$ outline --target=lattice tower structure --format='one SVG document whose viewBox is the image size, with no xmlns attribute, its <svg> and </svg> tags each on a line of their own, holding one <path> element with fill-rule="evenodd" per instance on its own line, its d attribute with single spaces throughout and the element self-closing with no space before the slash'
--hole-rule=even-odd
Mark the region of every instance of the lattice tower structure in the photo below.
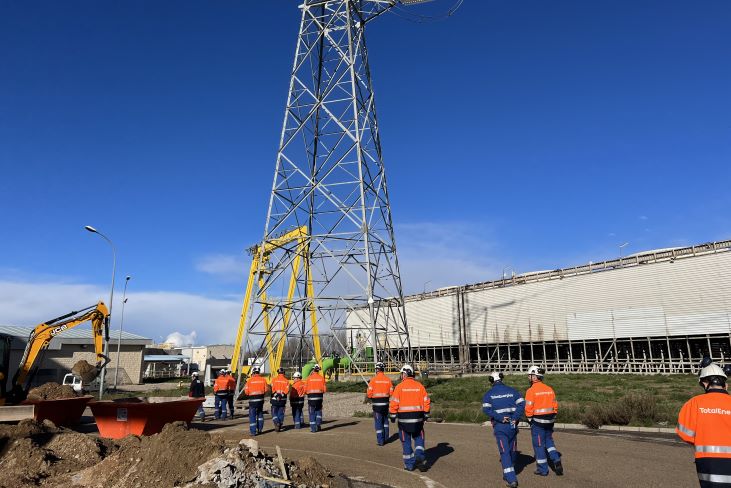
<svg viewBox="0 0 731 488">
<path fill-rule="evenodd" d="M 357 350 L 348 352 L 357 360 L 397 362 L 410 359 L 411 355 L 397 254 L 365 37 L 366 24 L 397 4 L 392 1 L 323 1 L 307 0 L 300 7 L 302 14 L 276 166 L 262 245 L 257 246 L 260 273 L 247 315 L 242 348 L 261 357 L 287 339 L 299 338 L 301 345 L 312 344 L 311 337 L 320 329 L 347 332 L 346 315 L 354 309 L 365 307 L 369 310 L 357 330 L 360 335 Z M 262 250 L 285 234 L 302 227 L 308 235 L 306 245 L 284 241 L 265 257 Z M 320 355 L 310 345 L 312 355 Z"/>
</svg>

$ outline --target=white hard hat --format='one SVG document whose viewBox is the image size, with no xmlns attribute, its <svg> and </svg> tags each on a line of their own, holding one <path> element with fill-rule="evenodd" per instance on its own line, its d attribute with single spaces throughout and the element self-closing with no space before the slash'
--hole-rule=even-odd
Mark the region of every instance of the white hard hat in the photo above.
<svg viewBox="0 0 731 488">
<path fill-rule="evenodd" d="M 535 365 L 534 365 L 530 367 L 528 371 L 528 375 L 535 375 L 541 378 L 543 377 L 545 373 L 544 369 L 539 367 Z"/>
<path fill-rule="evenodd" d="M 253 366 L 251 370 L 252 374 L 259 374 L 260 372 L 260 367 L 258 366 Z"/>
<path fill-rule="evenodd" d="M 293 374 L 293 378 L 302 378 L 302 374 L 300 372 L 296 372 Z"/>
<path fill-rule="evenodd" d="M 382 362 L 377 362 L 375 365 L 375 369 L 378 370 L 382 371 L 385 370 L 385 364 Z"/>
<path fill-rule="evenodd" d="M 711 363 L 710 365 L 706 366 L 700 370 L 699 375 L 699 379 L 703 379 L 709 377 L 715 376 L 719 376 L 725 379 L 727 378 L 727 376 L 723 369 L 715 363 Z"/>
<path fill-rule="evenodd" d="M 199 376 L 199 374 L 196 370 L 196 372 L 194 372 L 193 371 L 192 376 Z"/>
<path fill-rule="evenodd" d="M 491 383 L 503 381 L 502 380 L 504 377 L 503 373 L 495 371 L 495 372 L 490 373 L 489 378 L 489 379 Z"/>
<path fill-rule="evenodd" d="M 315 364 L 313 367 L 313 370 L 315 371 L 319 371 L 321 370 L 321 366 L 320 368 L 319 364 Z"/>
<path fill-rule="evenodd" d="M 414 376 L 414 371 L 411 365 L 407 364 L 404 364 L 399 372 L 407 374 L 409 376 Z"/>
<path fill-rule="evenodd" d="M 219 376 L 221 374 L 223 374 L 227 371 L 224 369 L 222 369 L 218 371 Z"/>
</svg>

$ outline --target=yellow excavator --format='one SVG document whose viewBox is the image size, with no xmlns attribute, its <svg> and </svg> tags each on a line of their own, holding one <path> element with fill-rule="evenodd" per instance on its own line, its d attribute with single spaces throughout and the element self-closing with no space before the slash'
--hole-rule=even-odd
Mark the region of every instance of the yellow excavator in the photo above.
<svg viewBox="0 0 731 488">
<path fill-rule="evenodd" d="M 61 333 L 91 320 L 96 358 L 96 365 L 85 371 L 71 371 L 77 375 L 82 376 L 83 382 L 89 382 L 96 378 L 104 367 L 108 364 L 109 358 L 103 354 L 103 343 L 105 336 L 108 340 L 109 326 L 108 322 L 109 314 L 106 305 L 101 301 L 95 305 L 72 312 L 37 325 L 29 335 L 25 349 L 17 370 L 12 379 L 9 391 L 6 391 L 5 379 L 8 373 L 9 351 L 9 336 L 0 337 L 1 360 L 0 369 L 0 405 L 18 403 L 26 398 L 28 392 L 38 368 L 39 358 L 48 347 L 52 339 Z"/>
</svg>

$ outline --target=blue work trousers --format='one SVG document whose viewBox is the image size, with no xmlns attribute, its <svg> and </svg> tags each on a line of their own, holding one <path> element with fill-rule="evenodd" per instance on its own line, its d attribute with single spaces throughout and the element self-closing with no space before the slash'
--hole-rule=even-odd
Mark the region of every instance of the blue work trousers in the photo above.
<svg viewBox="0 0 731 488">
<path fill-rule="evenodd" d="M 294 428 L 298 429 L 302 428 L 302 424 L 304 421 L 303 417 L 303 413 L 304 401 L 301 403 L 292 403 L 290 404 L 293 416 Z"/>
<path fill-rule="evenodd" d="M 205 419 L 205 413 L 202 402 L 198 407 L 197 412 L 201 421 L 204 421 Z"/>
<path fill-rule="evenodd" d="M 517 426 L 512 426 L 509 424 L 494 424 L 494 434 L 500 455 L 500 459 L 503 470 L 503 478 L 506 482 L 511 483 L 517 481 L 517 478 L 514 465 L 517 460 Z"/>
<path fill-rule="evenodd" d="M 249 402 L 249 427 L 251 435 L 256 435 L 262 431 L 264 427 L 263 400 L 257 402 Z"/>
<path fill-rule="evenodd" d="M 283 425 L 284 421 L 286 404 L 281 406 L 272 404 L 271 409 L 272 419 L 275 424 Z"/>
<path fill-rule="evenodd" d="M 233 420 L 234 416 L 234 394 L 230 392 L 227 396 L 228 414 L 228 418 Z"/>
<path fill-rule="evenodd" d="M 417 462 L 423 461 L 425 458 L 425 437 L 423 429 L 420 430 L 416 433 L 411 433 L 399 427 L 399 432 L 402 445 L 403 457 L 404 465 L 407 470 L 412 471 L 415 467 Z M 412 439 L 413 441 L 413 448 L 412 445 Z"/>
<path fill-rule="evenodd" d="M 542 474 L 548 474 L 549 470 L 548 465 L 548 457 L 554 464 L 560 460 L 560 456 L 555 446 L 553 439 L 553 424 L 540 424 L 534 421 L 531 426 L 531 430 L 532 442 L 538 471 Z"/>
<path fill-rule="evenodd" d="M 315 402 L 313 403 L 308 403 L 309 417 L 309 421 L 311 432 L 316 432 L 320 429 L 322 421 L 322 402 Z"/>
<path fill-rule="evenodd" d="M 216 394 L 214 398 L 215 398 L 215 406 L 214 419 L 225 419 L 227 415 L 227 395 L 220 395 Z"/>
<path fill-rule="evenodd" d="M 376 431 L 377 444 L 380 446 L 385 444 L 389 437 L 389 417 L 387 412 L 383 413 L 378 413 L 380 412 L 374 410 L 373 413 L 375 431 Z"/>
</svg>

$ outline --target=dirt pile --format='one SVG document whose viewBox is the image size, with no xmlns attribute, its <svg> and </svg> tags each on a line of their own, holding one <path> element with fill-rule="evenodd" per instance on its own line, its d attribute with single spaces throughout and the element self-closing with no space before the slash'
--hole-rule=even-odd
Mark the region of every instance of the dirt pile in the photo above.
<svg viewBox="0 0 731 488">
<path fill-rule="evenodd" d="M 189 429 L 182 421 L 166 425 L 160 434 L 146 437 L 131 436 L 117 441 L 107 440 L 57 427 L 47 421 L 41 423 L 28 419 L 14 426 L 0 425 L 0 488 L 25 488 L 33 486 L 58 487 L 73 486 L 91 488 L 163 487 L 276 488 L 291 486 L 298 488 L 338 488 L 350 486 L 344 477 L 332 475 L 313 458 L 307 457 L 295 462 L 269 456 L 259 450 L 257 442 L 252 439 L 243 439 L 236 447 L 226 448 L 222 439 L 199 430 Z M 290 483 L 281 483 L 285 477 Z"/>
<path fill-rule="evenodd" d="M 94 380 L 98 376 L 99 372 L 96 367 L 85 360 L 80 360 L 74 364 L 71 370 L 73 374 L 80 377 L 84 383 L 88 383 Z"/>
<path fill-rule="evenodd" d="M 112 443 L 83 434 L 58 428 L 48 421 L 41 423 L 34 420 L 25 420 L 16 425 L 0 425 L 0 488 L 37 486 L 42 485 L 52 486 L 67 473 L 90 467 L 102 460 L 105 455 L 115 448 Z"/>
<path fill-rule="evenodd" d="M 73 398 L 77 397 L 76 393 L 70 385 L 63 385 L 53 382 L 49 382 L 30 390 L 27 397 L 28 400 L 53 400 L 60 399 Z"/>
</svg>

